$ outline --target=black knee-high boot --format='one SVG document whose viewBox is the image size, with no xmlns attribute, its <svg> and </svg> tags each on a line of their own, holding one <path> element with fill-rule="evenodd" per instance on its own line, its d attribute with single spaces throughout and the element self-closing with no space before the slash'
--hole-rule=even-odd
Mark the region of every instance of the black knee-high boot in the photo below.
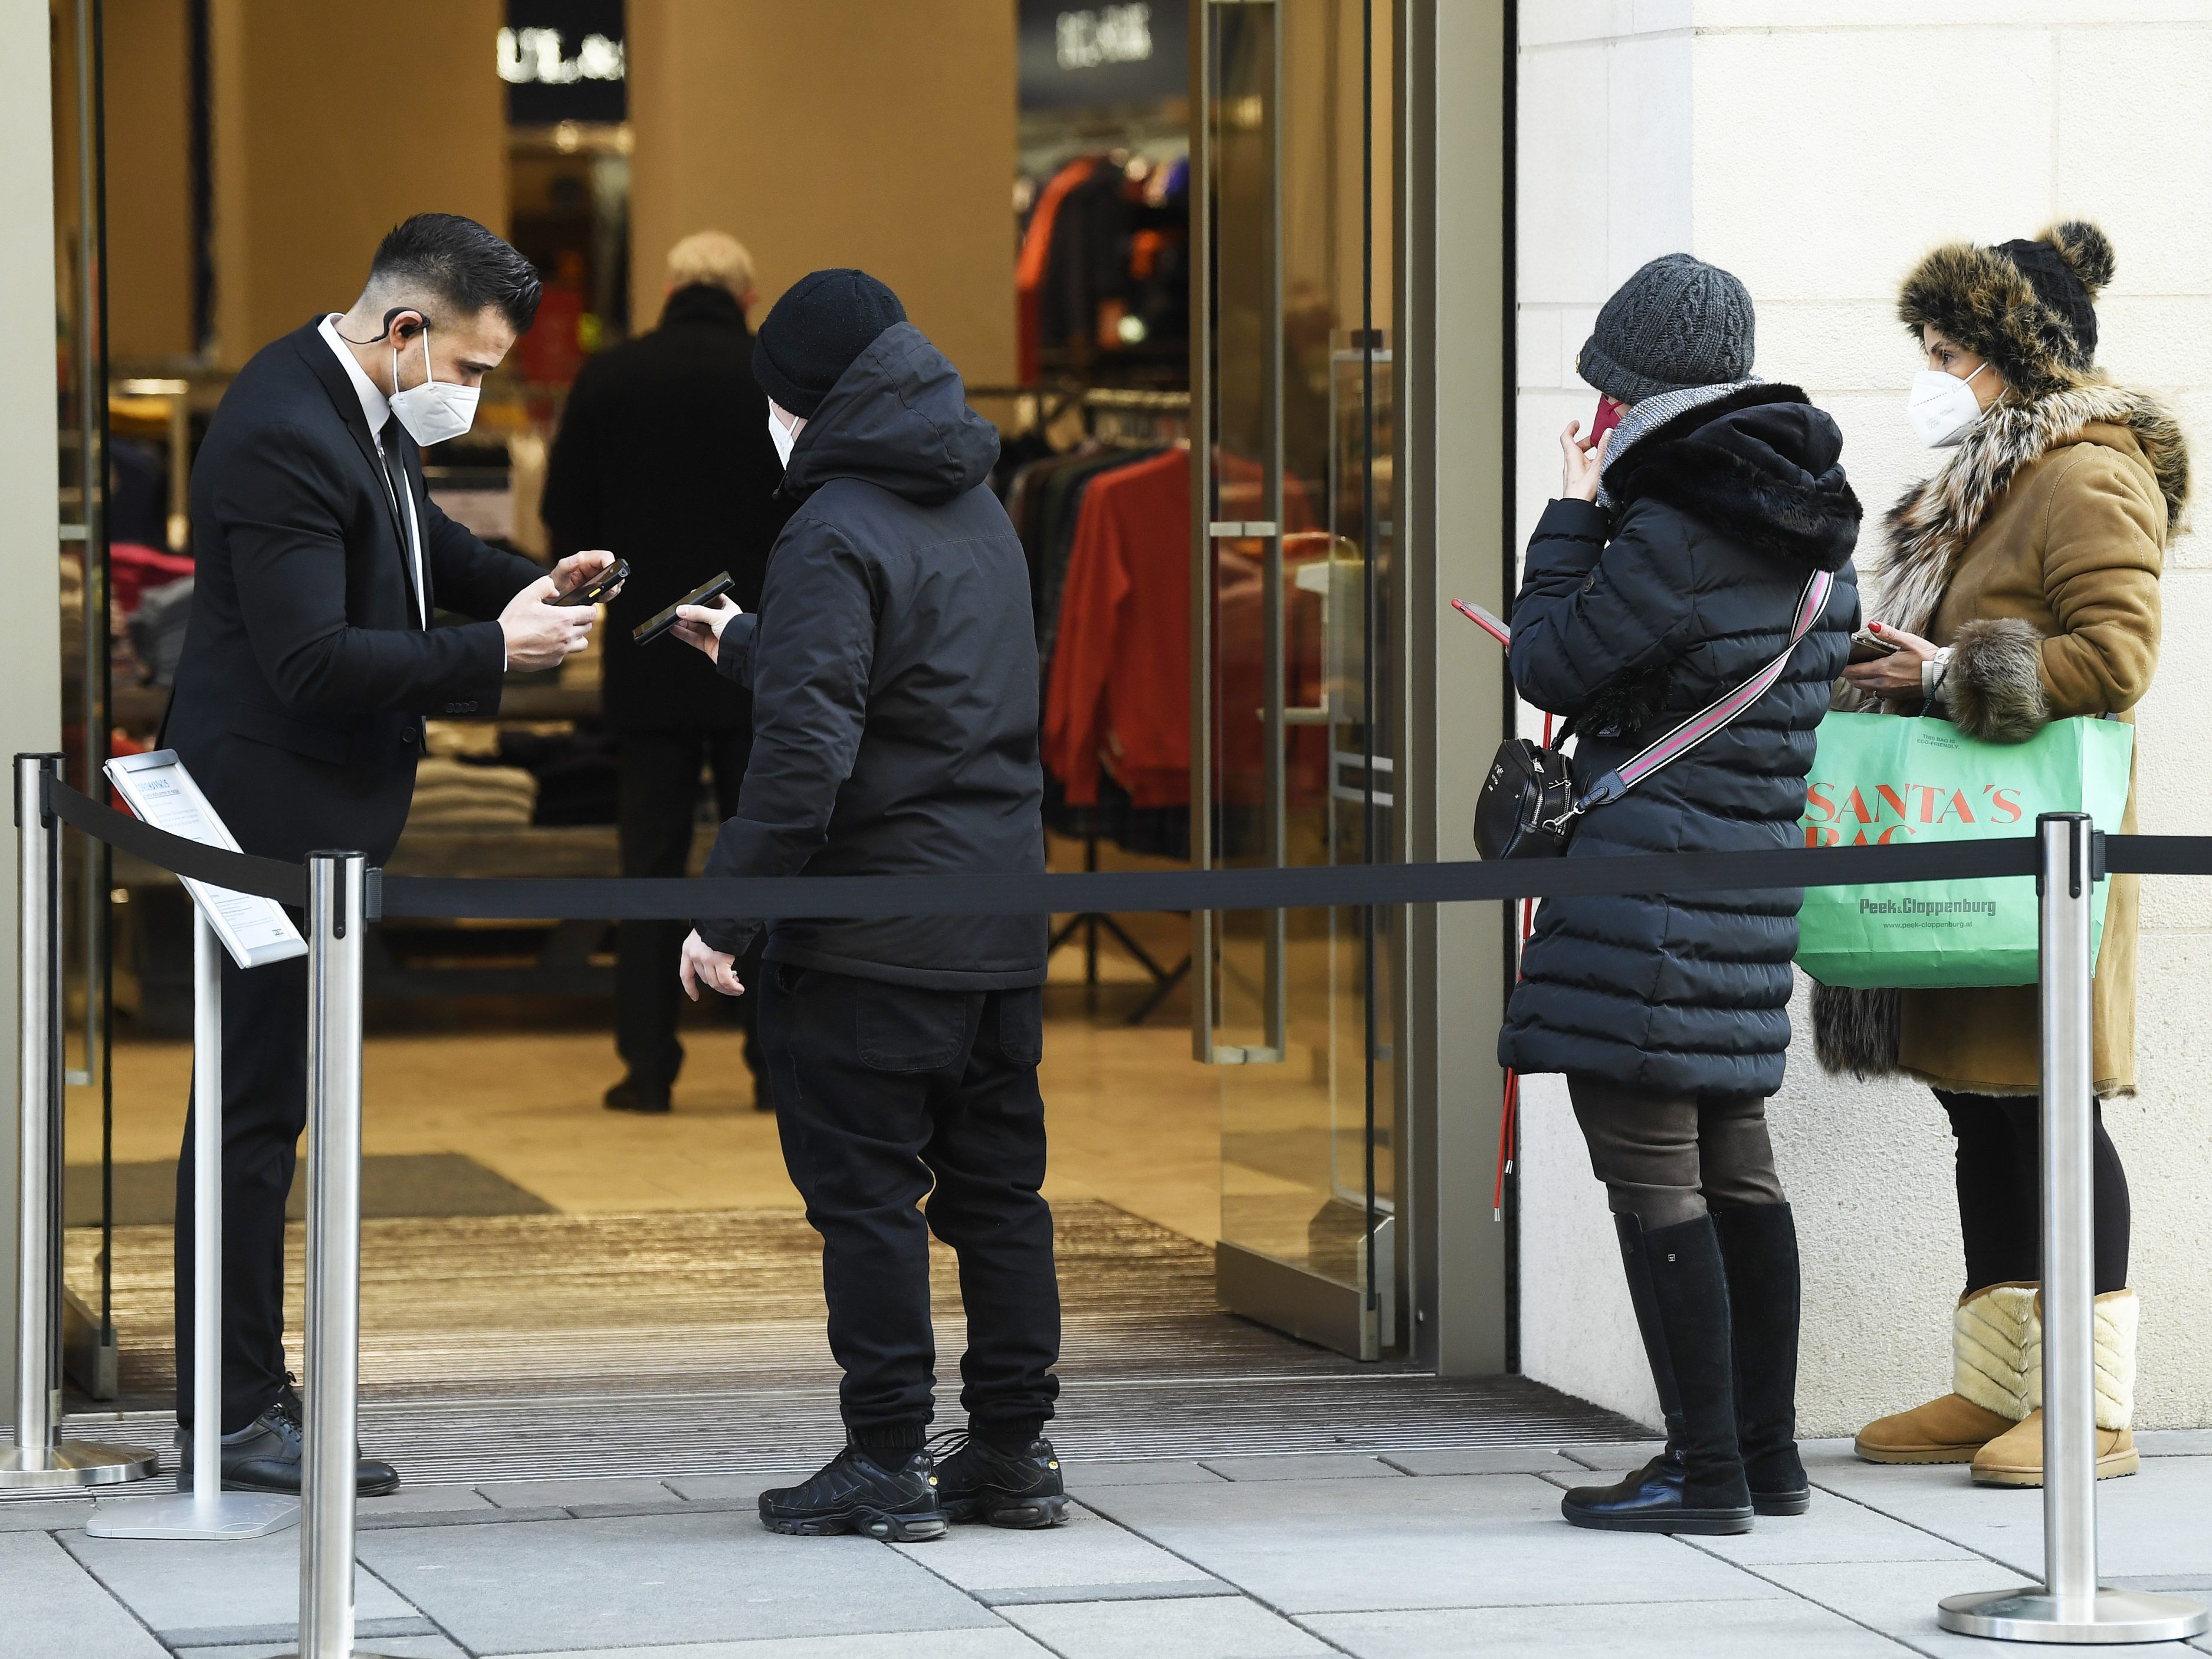
<svg viewBox="0 0 2212 1659">
<path fill-rule="evenodd" d="M 1759 1515 L 1795 1515 L 1809 1509 L 1810 1487 L 1795 1443 L 1795 1395 L 1798 1353 L 1801 1286 L 1797 1240 L 1790 1206 L 1785 1203 L 1716 1209 L 1711 1212 L 1725 1271 L 1730 1304 L 1738 1442 L 1754 1510 Z"/>
<path fill-rule="evenodd" d="M 1575 1488 L 1562 1501 L 1562 1513 L 1574 1525 L 1601 1529 L 1698 1534 L 1737 1534 L 1750 1529 L 1753 1513 L 1737 1442 L 1728 1285 L 1716 1231 L 1710 1215 L 1647 1232 L 1634 1216 L 1615 1216 L 1631 1297 L 1666 1421 L 1669 1451 L 1613 1486 Z"/>
</svg>

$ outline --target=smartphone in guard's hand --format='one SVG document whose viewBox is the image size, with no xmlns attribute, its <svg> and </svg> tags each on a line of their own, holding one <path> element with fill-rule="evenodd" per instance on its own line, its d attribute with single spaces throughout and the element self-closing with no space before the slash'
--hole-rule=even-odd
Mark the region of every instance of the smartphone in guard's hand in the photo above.
<svg viewBox="0 0 2212 1659">
<path fill-rule="evenodd" d="M 734 581 L 727 572 L 718 574 L 633 630 L 633 641 L 639 644 L 647 643 L 672 629 L 678 620 L 678 611 L 686 605 L 702 605 L 726 592 L 734 586 Z"/>
<path fill-rule="evenodd" d="M 574 607 L 599 603 L 625 580 L 630 572 L 627 561 L 617 558 L 611 566 L 565 592 L 557 595 L 550 602 L 557 606 Z"/>
</svg>

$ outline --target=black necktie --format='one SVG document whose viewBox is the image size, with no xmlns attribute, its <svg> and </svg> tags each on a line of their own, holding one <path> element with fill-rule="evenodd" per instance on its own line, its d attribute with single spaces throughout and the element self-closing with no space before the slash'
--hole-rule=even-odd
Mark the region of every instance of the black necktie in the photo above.
<svg viewBox="0 0 2212 1659">
<path fill-rule="evenodd" d="M 379 436 L 379 456 L 380 467 L 397 523 L 403 568 L 410 594 L 416 598 L 418 621 L 422 612 L 422 599 L 419 591 L 421 574 L 416 566 L 414 542 L 410 532 L 412 502 L 401 498 L 408 488 L 404 465 L 396 461 L 400 424 L 396 415 L 388 417 Z"/>
</svg>

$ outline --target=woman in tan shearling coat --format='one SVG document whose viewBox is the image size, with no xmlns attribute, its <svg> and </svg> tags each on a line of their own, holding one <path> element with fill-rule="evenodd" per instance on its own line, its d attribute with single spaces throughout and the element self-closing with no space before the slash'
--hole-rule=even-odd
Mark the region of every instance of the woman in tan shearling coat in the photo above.
<svg viewBox="0 0 2212 1659">
<path fill-rule="evenodd" d="M 1952 451 L 1934 477 L 1909 492 L 1888 517 L 1890 544 L 1869 614 L 1900 649 L 1845 672 L 1853 688 L 1908 714 L 1934 705 L 1972 736 L 2021 742 L 2054 718 L 2130 715 L 2151 684 L 2160 641 L 2160 572 L 2189 489 L 2186 448 L 2172 418 L 2152 398 L 2112 385 L 2095 367 L 2095 297 L 2113 272 L 2112 249 L 2096 227 L 2075 221 L 1995 248 L 1955 243 L 1929 253 L 1905 281 L 1899 313 L 1928 356 L 1913 416 L 1926 441 Z M 1868 1425 L 1856 1440 L 1861 1456 L 1887 1462 L 1969 1462 L 1984 1484 L 2040 1485 L 2039 1043 L 2034 987 L 1818 993 L 1814 1018 L 1822 1061 L 1863 1077 L 1899 1071 L 1931 1085 L 1953 1121 L 1968 1287 L 1954 1319 L 1954 1393 Z M 2129 1202 L 2124 1170 L 2099 1117 L 2094 1137 L 2099 1475 L 2133 1474 L 2132 1407 L 2136 1303 L 2127 1284 Z M 2133 1093 L 2136 878 L 2114 876 L 2093 989 L 2095 1090 L 2100 1099 Z M 2136 828 L 2132 787 L 2123 830 Z"/>
</svg>

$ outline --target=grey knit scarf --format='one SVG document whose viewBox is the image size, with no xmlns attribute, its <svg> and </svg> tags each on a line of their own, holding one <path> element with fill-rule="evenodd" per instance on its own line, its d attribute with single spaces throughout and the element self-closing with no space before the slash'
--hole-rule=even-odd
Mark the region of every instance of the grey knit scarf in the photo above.
<svg viewBox="0 0 2212 1659">
<path fill-rule="evenodd" d="M 1613 430 L 1602 468 L 1596 505 L 1609 511 L 1614 504 L 1604 481 L 1625 453 L 1640 439 L 1682 414 L 1731 395 L 1747 386 L 1761 383 L 1759 376 L 1753 376 L 1741 381 L 1686 388 L 1649 398 L 1632 405 Z"/>
</svg>

